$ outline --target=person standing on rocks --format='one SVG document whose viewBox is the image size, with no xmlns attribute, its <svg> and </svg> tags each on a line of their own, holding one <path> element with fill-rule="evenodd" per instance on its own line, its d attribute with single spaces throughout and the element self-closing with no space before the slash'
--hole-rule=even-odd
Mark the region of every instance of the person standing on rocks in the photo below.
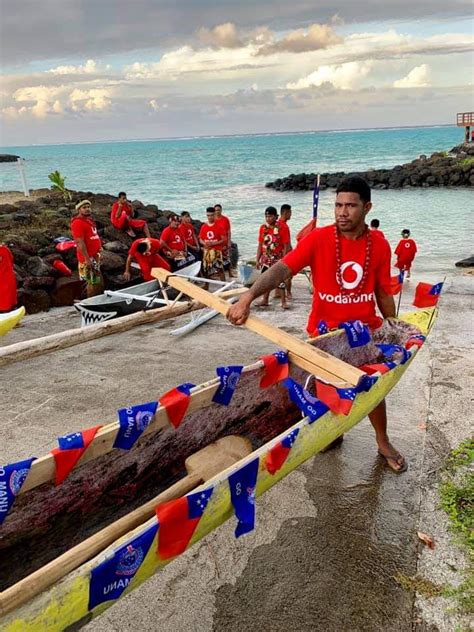
<svg viewBox="0 0 474 632">
<path fill-rule="evenodd" d="M 148 239 L 151 237 L 146 220 L 133 219 L 133 205 L 127 200 L 127 196 L 125 192 L 119 192 L 117 201 L 112 206 L 110 219 L 113 226 L 117 229 L 125 232 L 132 237 L 136 237 L 134 230 L 142 230 Z"/>
<path fill-rule="evenodd" d="M 397 259 L 395 266 L 402 272 L 406 272 L 408 279 L 411 275 L 411 267 L 417 252 L 417 247 L 415 241 L 410 238 L 410 229 L 404 229 L 401 234 L 402 238 L 397 245 L 395 252 Z"/>
<path fill-rule="evenodd" d="M 76 206 L 77 215 L 72 218 L 71 223 L 71 233 L 77 245 L 77 253 L 79 278 L 86 283 L 87 296 L 90 297 L 103 293 L 103 280 L 100 269 L 100 253 L 102 245 L 95 223 L 91 215 L 91 204 L 89 200 L 82 200 Z"/>
<path fill-rule="evenodd" d="M 15 308 L 17 304 L 17 284 L 14 269 L 14 259 L 12 253 L 6 244 L 0 243 L 0 313 L 8 312 Z"/>
<path fill-rule="evenodd" d="M 322 228 L 316 228 L 303 239 L 280 261 L 271 266 L 237 302 L 229 308 L 227 319 L 236 326 L 244 324 L 249 315 L 252 302 L 260 296 L 264 296 L 286 280 L 289 274 L 295 274 L 307 266 L 311 267 L 313 288 L 313 303 L 307 326 L 309 336 L 317 336 L 323 324 L 325 330 L 338 328 L 339 323 L 350 320 L 360 320 L 374 330 L 381 326 L 384 318 L 396 317 L 394 298 L 391 294 L 390 274 L 391 254 L 389 243 L 379 235 L 372 233 L 365 222 L 366 215 L 372 207 L 370 187 L 361 177 L 350 177 L 340 183 L 336 191 L 335 210 L 335 223 Z M 379 453 L 393 471 L 399 473 L 408 469 L 405 459 L 391 443 L 387 433 L 387 419 L 385 399 L 368 415 L 375 432 Z M 340 438 L 328 447 L 333 447 L 341 442 Z M 377 306 L 383 318 L 376 314 Z"/>
</svg>

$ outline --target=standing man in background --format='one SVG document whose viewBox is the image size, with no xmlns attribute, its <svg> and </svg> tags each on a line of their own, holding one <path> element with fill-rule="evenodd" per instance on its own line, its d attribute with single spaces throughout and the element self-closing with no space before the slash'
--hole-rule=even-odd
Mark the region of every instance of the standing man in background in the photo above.
<svg viewBox="0 0 474 632">
<path fill-rule="evenodd" d="M 278 224 L 278 215 L 275 207 L 270 206 L 265 209 L 265 224 L 260 225 L 257 252 L 256 256 L 257 268 L 264 272 L 279 262 L 287 252 L 290 240 L 289 231 L 285 222 Z M 284 281 L 279 283 L 278 288 L 280 293 L 281 305 L 282 309 L 288 309 L 289 305 L 286 301 L 286 284 Z M 265 292 L 258 306 L 265 307 L 269 305 L 269 296 L 270 292 Z"/>
<path fill-rule="evenodd" d="M 282 204 L 280 211 L 280 217 L 277 223 L 285 225 L 288 232 L 288 243 L 284 254 L 292 250 L 291 239 L 291 232 L 288 223 L 291 218 L 292 214 L 292 210 L 291 205 L 287 204 Z M 292 300 L 292 276 L 290 275 L 286 281 L 286 297 L 290 300 Z"/>
<path fill-rule="evenodd" d="M 216 222 L 220 231 L 225 237 L 225 241 L 224 248 L 222 252 L 224 263 L 224 267 L 229 267 L 229 277 L 236 277 L 237 273 L 233 268 L 230 258 L 231 254 L 231 223 L 229 218 L 222 213 L 222 204 L 215 204 L 214 206 Z"/>
<path fill-rule="evenodd" d="M 402 272 L 407 272 L 407 278 L 410 278 L 411 266 L 417 252 L 417 247 L 415 241 L 410 238 L 410 230 L 404 229 L 401 234 L 402 238 L 397 245 L 395 252 L 397 259 L 395 266 Z"/>
<path fill-rule="evenodd" d="M 380 221 L 375 218 L 371 220 L 370 224 L 370 228 L 372 232 L 380 234 L 384 239 L 385 237 L 385 236 L 383 232 L 379 229 L 380 225 Z"/>
<path fill-rule="evenodd" d="M 189 251 L 193 253 L 198 261 L 201 257 L 201 251 L 199 242 L 195 232 L 190 213 L 187 211 L 183 211 L 181 214 L 181 218 L 180 231 Z"/>
<path fill-rule="evenodd" d="M 100 253 L 102 245 L 96 226 L 91 214 L 91 204 L 89 200 L 81 200 L 75 207 L 77 214 L 71 221 L 71 233 L 77 245 L 77 254 L 79 278 L 86 283 L 87 296 L 90 297 L 103 293 L 103 280 L 100 269 Z"/>
<path fill-rule="evenodd" d="M 226 246 L 227 242 L 227 237 L 222 228 L 222 224 L 217 224 L 217 214 L 214 206 L 206 208 L 207 223 L 202 224 L 199 235 L 200 242 L 203 247 L 203 272 L 209 278 L 216 276 L 221 280 L 225 281 L 223 250 Z"/>
</svg>

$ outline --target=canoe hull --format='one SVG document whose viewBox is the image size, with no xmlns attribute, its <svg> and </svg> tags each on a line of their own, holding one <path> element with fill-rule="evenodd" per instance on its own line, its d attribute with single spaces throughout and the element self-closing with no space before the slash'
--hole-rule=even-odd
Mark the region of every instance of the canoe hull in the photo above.
<svg viewBox="0 0 474 632">
<path fill-rule="evenodd" d="M 0 337 L 6 334 L 21 321 L 25 314 L 25 309 L 23 306 L 17 309 L 16 309 L 4 314 L 0 314 Z"/>
<path fill-rule="evenodd" d="M 192 545 L 233 516 L 228 480 L 230 474 L 237 471 L 258 457 L 259 466 L 256 490 L 257 498 L 309 458 L 313 456 L 340 435 L 347 432 L 358 423 L 383 400 L 401 378 L 417 354 L 419 348 L 415 347 L 411 351 L 409 360 L 381 376 L 368 392 L 359 393 L 348 416 L 336 415 L 328 412 L 312 424 L 307 417 L 302 419 L 279 435 L 256 450 L 250 455 L 202 486 L 202 490 L 213 486 L 214 491 L 188 547 Z M 0 629 L 10 632 L 32 632 L 41 629 L 60 631 L 74 624 L 79 627 L 99 615 L 114 603 L 113 599 L 100 604 L 89 612 L 88 608 L 91 571 L 107 558 L 120 546 L 135 538 L 156 522 L 154 518 L 118 540 L 99 555 L 68 575 L 64 579 L 17 610 L 6 615 L 0 622 Z M 136 574 L 122 594 L 126 595 L 172 560 L 163 560 L 156 554 L 159 535 L 159 529 L 147 554 Z M 288 457 L 279 471 L 272 476 L 265 467 L 265 459 L 270 450 L 292 430 L 298 428 L 299 432 Z M 432 309 L 407 315 L 404 320 L 417 326 L 422 333 L 427 333 L 434 320 Z M 258 507 L 257 503 L 257 529 L 258 525 Z"/>
</svg>

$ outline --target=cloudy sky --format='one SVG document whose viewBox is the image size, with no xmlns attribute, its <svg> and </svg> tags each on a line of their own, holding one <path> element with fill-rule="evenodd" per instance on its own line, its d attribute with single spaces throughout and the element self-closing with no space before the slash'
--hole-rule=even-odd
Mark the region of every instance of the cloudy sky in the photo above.
<svg viewBox="0 0 474 632">
<path fill-rule="evenodd" d="M 452 123 L 457 111 L 473 111 L 473 13 L 471 0 L 335 0 L 16 0 L 0 0 L 2 82 L 0 88 L 2 117 L 1 144 L 6 145 L 199 135 Z"/>
</svg>

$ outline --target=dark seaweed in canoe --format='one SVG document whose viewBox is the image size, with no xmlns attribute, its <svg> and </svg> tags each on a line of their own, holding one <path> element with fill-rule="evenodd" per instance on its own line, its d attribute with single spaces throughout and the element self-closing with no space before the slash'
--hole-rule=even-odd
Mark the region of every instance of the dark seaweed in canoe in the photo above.
<svg viewBox="0 0 474 632">
<path fill-rule="evenodd" d="M 260 390 L 259 383 L 264 371 L 254 369 L 243 374 L 230 405 L 226 407 L 214 404 L 188 414 L 177 431 L 171 428 L 143 436 L 130 451 L 114 450 L 73 470 L 69 477 L 57 488 L 51 483 L 44 484 L 18 496 L 10 513 L 0 529 L 0 591 L 13 584 L 88 537 L 155 496 L 185 474 L 184 462 L 187 457 L 220 437 L 232 434 L 249 437 L 255 450 L 291 426 L 302 417 L 300 412 L 289 400 L 286 389 L 282 384 Z M 350 349 L 343 334 L 318 340 L 315 345 L 356 366 L 382 359 L 378 348 L 372 343 L 358 349 Z M 385 326 L 374 335 L 374 342 L 382 341 L 393 344 L 402 344 L 418 330 L 404 323 Z M 291 376 L 303 384 L 308 374 L 293 366 Z"/>
</svg>

